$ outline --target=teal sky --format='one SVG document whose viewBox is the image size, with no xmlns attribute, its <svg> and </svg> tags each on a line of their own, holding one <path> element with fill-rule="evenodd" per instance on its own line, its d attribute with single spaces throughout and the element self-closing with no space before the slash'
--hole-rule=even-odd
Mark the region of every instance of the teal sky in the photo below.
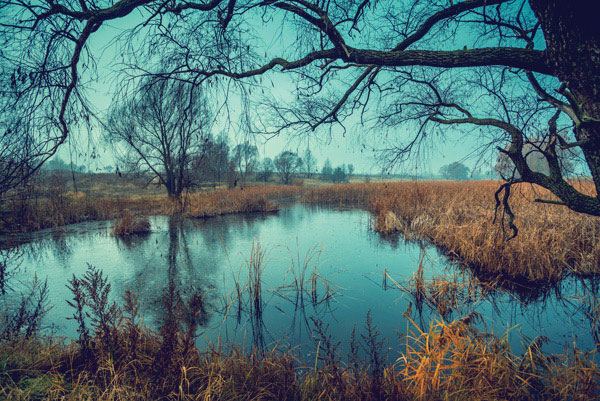
<svg viewBox="0 0 600 401">
<path fill-rule="evenodd" d="M 308 144 L 317 160 L 319 168 L 329 158 L 334 166 L 341 164 L 354 164 L 356 171 L 377 174 L 381 172 L 381 166 L 377 163 L 376 156 L 371 149 L 379 146 L 377 128 L 371 130 L 365 135 L 365 128 L 358 124 L 350 122 L 347 126 L 347 132 L 343 136 L 341 130 L 334 130 L 331 135 L 317 131 L 313 137 L 299 138 L 293 135 L 283 135 L 267 140 L 261 137 L 254 138 L 262 157 L 274 157 L 283 150 L 292 150 L 303 154 Z M 141 12 L 135 11 L 132 15 L 105 24 L 89 39 L 89 47 L 97 62 L 97 74 L 93 76 L 85 73 L 81 75 L 81 82 L 85 85 L 88 98 L 97 115 L 101 118 L 111 104 L 115 91 L 120 89 L 119 74 L 121 57 L 119 47 L 115 42 L 115 38 L 137 24 L 141 19 Z M 420 174 L 436 173 L 442 165 L 457 161 L 463 161 L 472 168 L 477 159 L 468 157 L 476 144 L 472 141 L 464 141 L 461 134 L 454 138 L 450 129 L 448 139 L 431 148 L 400 170 L 414 172 L 416 167 Z M 70 144 L 59 151 L 58 157 L 68 161 L 72 154 L 74 163 L 87 165 L 92 170 L 101 170 L 108 166 L 114 166 L 115 162 L 111 150 L 101 141 L 101 129 L 95 128 L 91 135 L 72 135 Z M 277 72 L 271 72 L 263 77 L 265 96 L 280 99 L 285 103 L 295 99 L 294 86 L 288 74 Z M 295 40 L 290 33 L 277 28 L 277 23 L 258 28 L 256 33 L 264 43 L 265 51 L 269 58 L 280 53 L 280 49 L 284 48 Z M 245 137 L 236 133 L 234 127 L 227 129 L 221 115 L 212 133 L 216 135 L 227 130 L 232 144 L 242 141 Z M 91 160 L 88 156 L 93 149 L 97 149 L 98 158 Z M 397 128 L 392 136 L 404 136 L 403 128 Z M 231 98 L 232 103 L 239 102 L 239 96 L 235 95 Z M 490 169 L 488 165 L 483 165 L 482 170 Z"/>
</svg>

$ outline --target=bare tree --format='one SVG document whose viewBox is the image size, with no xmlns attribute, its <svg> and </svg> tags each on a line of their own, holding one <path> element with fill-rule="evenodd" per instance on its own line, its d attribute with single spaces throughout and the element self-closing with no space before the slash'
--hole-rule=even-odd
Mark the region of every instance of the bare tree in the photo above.
<svg viewBox="0 0 600 401">
<path fill-rule="evenodd" d="M 351 178 L 355 170 L 354 165 L 352 164 L 348 164 L 347 167 L 347 171 L 348 181 Z"/>
<path fill-rule="evenodd" d="M 312 174 L 316 172 L 316 164 L 317 162 L 311 151 L 309 147 L 307 147 L 306 151 L 305 151 L 303 159 L 303 163 L 305 168 L 306 178 L 311 178 Z"/>
<path fill-rule="evenodd" d="M 171 23 L 168 17 L 183 18 L 181 13 L 190 10 L 203 21 L 204 33 L 218 35 L 220 40 L 227 39 L 223 34 L 232 19 L 236 0 L 213 0 L 205 4 L 181 2 L 167 3 L 154 0 L 80 0 L 75 2 L 62 0 L 42 2 L 35 0 L 0 0 L 0 39 L 2 46 L 0 53 L 0 107 L 3 111 L 0 115 L 0 126 L 3 132 L 9 132 L 15 138 L 1 142 L 4 149 L 6 143 L 18 141 L 26 143 L 27 156 L 20 154 L 18 163 L 15 158 L 2 160 L 3 167 L 9 166 L 2 179 L 6 185 L 13 186 L 28 179 L 65 144 L 72 133 L 84 133 L 93 129 L 95 114 L 82 84 L 94 77 L 100 54 L 94 52 L 89 42 L 103 26 L 136 12 L 143 16 L 129 34 L 115 38 L 123 47 L 122 55 L 129 53 L 128 46 L 136 47 L 134 57 L 157 53 L 151 46 L 157 42 L 154 38 L 167 36 L 160 28 Z M 138 41 L 131 39 L 137 35 L 144 40 Z M 222 58 L 214 57 L 215 62 L 221 62 Z M 221 44 L 221 50 L 226 51 L 226 46 Z"/>
<path fill-rule="evenodd" d="M 225 134 L 215 138 L 209 136 L 204 142 L 202 151 L 193 157 L 191 169 L 193 170 L 191 175 L 194 182 L 198 183 L 209 181 L 215 187 L 218 182 L 225 180 L 229 164 L 229 147 Z"/>
<path fill-rule="evenodd" d="M 274 69 L 298 73 L 297 104 L 276 107 L 275 113 L 280 123 L 272 133 L 290 130 L 301 132 L 338 126 L 344 129 L 347 118 L 369 120 L 369 111 L 377 112 L 376 125 L 415 134 L 388 148 L 391 162 L 398 162 L 413 154 L 426 139 L 446 136 L 443 126 L 464 126 L 463 132 L 481 140 L 483 149 L 499 149 L 511 159 L 521 178 L 509 180 L 501 189 L 507 191 L 516 182 L 534 183 L 548 189 L 560 199 L 538 201 L 564 205 L 578 212 L 600 216 L 600 65 L 597 54 L 600 43 L 593 5 L 584 1 L 538 0 L 410 0 L 355 0 L 327 2 L 312 0 L 213 0 L 205 2 L 183 1 L 122 0 L 115 2 L 20 1 L 0 0 L 0 36 L 8 42 L 1 56 L 3 74 L 13 107 L 4 108 L 24 114 L 38 145 L 38 166 L 65 141 L 70 131 L 89 118 L 84 92 L 80 90 L 79 72 L 92 68 L 97 57 L 88 47 L 88 39 L 105 23 L 140 10 L 145 19 L 133 29 L 143 45 L 130 39 L 130 52 L 148 55 L 158 50 L 174 62 L 160 75 L 196 83 L 215 82 L 217 74 L 235 80 L 246 79 L 249 87 L 258 85 L 258 77 Z M 267 24 L 282 24 L 300 39 L 280 48 L 265 61 L 255 44 L 250 26 L 263 22 Z M 596 191 L 582 193 L 561 174 L 558 148 L 579 148 Z M 531 170 L 522 149 L 542 123 L 549 126 L 541 150 L 549 165 L 549 174 Z M 394 129 L 399 123 L 415 129 Z M 151 66 L 138 64 L 138 69 L 149 71 Z M 153 57 L 138 57 L 142 64 Z"/>
<path fill-rule="evenodd" d="M 0 133 L 0 204 L 5 195 L 8 191 L 17 187 L 26 182 L 39 161 L 36 156 L 37 152 L 32 148 L 32 144 L 29 137 L 20 130 L 12 128 L 5 128 L 4 132 Z"/>
<path fill-rule="evenodd" d="M 239 175 L 241 183 L 245 184 L 248 178 L 254 171 L 257 164 L 258 154 L 258 150 L 256 146 L 247 141 L 235 146 L 233 150 L 233 160 Z"/>
<path fill-rule="evenodd" d="M 166 188 L 169 198 L 178 199 L 184 190 L 191 185 L 190 168 L 192 160 L 206 156 L 206 144 L 210 138 L 210 131 L 213 123 L 211 111 L 199 87 L 179 82 L 150 78 L 142 81 L 135 93 L 117 101 L 112 105 L 106 125 L 106 136 L 117 152 L 119 160 L 127 170 L 148 172 Z"/>
<path fill-rule="evenodd" d="M 260 164 L 260 170 L 257 177 L 259 179 L 266 183 L 268 181 L 272 174 L 273 170 L 273 162 L 271 158 L 265 157 Z"/>
<path fill-rule="evenodd" d="M 289 185 L 293 176 L 296 172 L 300 168 L 302 164 L 302 160 L 295 152 L 287 151 L 283 151 L 275 158 L 273 163 L 278 174 L 281 180 L 284 185 Z"/>
</svg>

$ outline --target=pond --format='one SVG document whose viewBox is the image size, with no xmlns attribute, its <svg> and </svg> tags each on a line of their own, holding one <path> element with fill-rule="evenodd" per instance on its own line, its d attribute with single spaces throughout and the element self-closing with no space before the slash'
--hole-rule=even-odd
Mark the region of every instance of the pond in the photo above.
<svg viewBox="0 0 600 401">
<path fill-rule="evenodd" d="M 544 349 L 550 352 L 561 352 L 574 344 L 583 349 L 592 349 L 595 343 L 592 311 L 597 290 L 592 281 L 566 279 L 559 287 L 531 297 L 504 291 L 485 292 L 473 287 L 468 270 L 462 270 L 431 246 L 380 235 L 370 230 L 370 213 L 355 209 L 341 209 L 294 204 L 276 213 L 220 216 L 208 219 L 185 219 L 161 216 L 151 217 L 151 234 L 120 239 L 110 236 L 111 222 L 90 222 L 10 238 L 16 245 L 11 250 L 19 255 L 18 269 L 11 279 L 18 285 L 25 285 L 35 276 L 48 282 L 51 307 L 45 319 L 55 333 L 72 338 L 77 337 L 76 322 L 67 319 L 74 313 L 66 301 L 73 297 L 66 285 L 73 274 L 82 276 L 89 265 L 100 268 L 111 284 L 111 297 L 119 303 L 127 287 L 138 296 L 145 324 L 158 329 L 168 310 L 169 300 L 176 292 L 184 299 L 193 293 L 202 292 L 205 308 L 203 323 L 197 341 L 200 346 L 216 341 L 261 347 L 275 345 L 298 348 L 309 360 L 316 347 L 315 324 L 325 328 L 339 344 L 342 352 L 349 351 L 350 336 L 356 326 L 356 336 L 363 332 L 368 313 L 392 358 L 402 349 L 404 335 L 417 324 L 426 328 L 432 319 L 441 319 L 440 310 L 430 303 L 421 304 L 406 288 L 420 266 L 425 282 L 442 277 L 462 284 L 445 290 L 461 301 L 442 311 L 444 320 L 459 318 L 474 310 L 483 316 L 477 327 L 500 335 L 508 330 L 511 344 L 518 353 L 524 338 L 549 337 Z M 261 271 L 260 286 L 249 275 L 250 265 Z M 407 309 L 411 310 L 413 323 L 407 319 Z"/>
</svg>

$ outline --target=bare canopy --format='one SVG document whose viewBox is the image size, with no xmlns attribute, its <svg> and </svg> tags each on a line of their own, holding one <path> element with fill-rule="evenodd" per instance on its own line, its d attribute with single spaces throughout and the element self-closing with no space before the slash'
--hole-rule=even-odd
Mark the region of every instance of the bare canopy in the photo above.
<svg viewBox="0 0 600 401">
<path fill-rule="evenodd" d="M 121 0 L 115 3 L 55 1 L 47 2 L 2 0 L 2 37 L 9 43 L 2 55 L 3 69 L 12 62 L 16 83 L 6 90 L 15 105 L 30 105 L 30 120 L 53 127 L 45 134 L 48 141 L 40 162 L 52 154 L 87 112 L 84 95 L 79 92 L 79 76 L 98 57 L 87 48 L 89 37 L 108 21 L 140 11 L 144 20 L 132 30 L 143 37 L 143 47 L 131 39 L 128 50 L 136 55 L 136 72 L 149 73 L 151 57 L 142 57 L 157 51 L 171 60 L 170 67 L 158 75 L 198 84 L 222 82 L 224 77 L 256 86 L 259 77 L 272 70 L 292 72 L 297 80 L 297 104 L 276 108 L 277 131 L 306 129 L 306 133 L 332 125 L 342 125 L 349 116 L 375 116 L 376 126 L 387 127 L 409 124 L 414 135 L 402 138 L 401 144 L 390 148 L 393 161 L 401 161 L 425 140 L 443 140 L 445 126 L 467 126 L 475 128 L 464 132 L 507 154 L 516 171 L 503 188 L 506 196 L 514 182 L 532 182 L 550 190 L 559 200 L 539 200 L 564 205 L 578 212 L 600 216 L 600 61 L 600 35 L 590 2 L 550 0 L 377 1 L 363 0 L 236 0 L 184 1 Z M 562 173 L 559 148 L 579 150 L 596 191 L 582 192 Z M 286 48 L 268 49 L 267 60 L 260 54 L 265 48 L 257 44 L 251 29 L 258 24 L 274 31 L 277 26 L 292 39 Z M 522 150 L 533 141 L 548 163 L 548 174 L 531 169 Z"/>
<path fill-rule="evenodd" d="M 135 92 L 122 99 L 116 100 L 111 107 L 105 126 L 106 136 L 115 149 L 123 166 L 130 170 L 148 173 L 166 188 L 168 195 L 175 199 L 179 198 L 183 191 L 191 186 L 191 164 L 205 156 L 205 145 L 209 140 L 213 119 L 206 99 L 198 87 L 175 81 L 163 80 L 150 78 L 141 81 Z"/>
</svg>

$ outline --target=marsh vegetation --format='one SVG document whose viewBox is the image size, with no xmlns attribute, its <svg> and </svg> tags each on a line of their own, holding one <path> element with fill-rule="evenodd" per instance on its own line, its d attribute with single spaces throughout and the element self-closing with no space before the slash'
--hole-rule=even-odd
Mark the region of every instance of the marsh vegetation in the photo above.
<svg viewBox="0 0 600 401">
<path fill-rule="evenodd" d="M 21 400 L 385 400 L 584 400 L 600 398 L 600 137 L 600 38 L 592 2 L 548 0 L 0 0 L 0 399 Z"/>
<path fill-rule="evenodd" d="M 597 228 L 574 213 L 569 218 L 573 237 L 551 231 L 552 213 L 541 219 L 525 188 L 514 209 L 533 224 L 521 224 L 519 241 L 535 241 L 540 255 L 517 258 L 514 254 L 531 245 L 502 240 L 502 228 L 492 224 L 492 211 L 484 206 L 493 199 L 495 182 L 401 182 L 397 183 L 347 184 L 323 187 L 265 186 L 211 192 L 192 196 L 186 206 L 197 213 L 170 213 L 149 218 L 150 234 L 112 237 L 116 222 L 94 221 L 52 230 L 43 235 L 25 233 L 12 236 L 12 246 L 4 251 L 12 289 L 28 296 L 11 298 L 5 319 L 17 319 L 4 336 L 2 389 L 4 396 L 17 399 L 149 399 L 196 399 L 203 396 L 218 399 L 463 399 L 593 399 L 600 388 L 596 352 L 600 325 L 596 277 L 593 273 L 590 243 L 581 241 L 577 229 L 593 233 Z M 471 241 L 481 235 L 478 247 L 460 248 L 452 232 L 469 229 Z M 394 229 L 380 225 L 387 212 L 394 214 Z M 484 263 L 504 257 L 504 265 Z M 35 287 L 23 286 L 38 276 Z M 557 252 L 561 245 L 572 253 Z M 556 327 L 555 321 L 570 322 Z M 53 278 L 44 285 L 42 277 Z"/>
</svg>

